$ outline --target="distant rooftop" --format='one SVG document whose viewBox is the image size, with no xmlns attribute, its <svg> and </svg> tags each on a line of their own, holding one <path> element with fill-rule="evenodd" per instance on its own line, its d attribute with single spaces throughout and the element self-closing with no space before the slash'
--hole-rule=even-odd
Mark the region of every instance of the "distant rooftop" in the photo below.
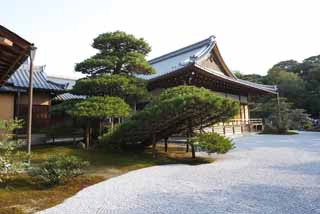
<svg viewBox="0 0 320 214">
<path fill-rule="evenodd" d="M 77 79 L 73 78 L 69 78 L 54 76 L 47 76 L 48 80 L 58 83 L 65 86 L 65 89 L 72 89 L 75 84 Z"/>
</svg>

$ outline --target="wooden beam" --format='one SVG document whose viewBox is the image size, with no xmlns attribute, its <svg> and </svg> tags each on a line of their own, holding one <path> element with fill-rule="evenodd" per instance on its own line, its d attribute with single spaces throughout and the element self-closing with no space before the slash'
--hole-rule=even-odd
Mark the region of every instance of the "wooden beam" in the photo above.
<svg viewBox="0 0 320 214">
<path fill-rule="evenodd" d="M 12 71 L 23 58 L 27 55 L 29 50 L 25 52 L 24 52 L 18 57 L 16 59 L 11 65 L 7 71 L 6 71 L 2 77 L 1 79 L 0 77 L 0 82 L 4 82 L 4 79 L 8 77 L 6 76 L 12 72 Z"/>
<path fill-rule="evenodd" d="M 32 44 L 27 41 L 15 33 L 0 25 L 0 36 L 6 38 L 11 41 L 17 46 L 25 50 L 29 48 Z"/>
<path fill-rule="evenodd" d="M 10 40 L 4 37 L 1 37 L 0 35 L 0 45 L 7 46 L 13 46 L 13 42 Z"/>
</svg>

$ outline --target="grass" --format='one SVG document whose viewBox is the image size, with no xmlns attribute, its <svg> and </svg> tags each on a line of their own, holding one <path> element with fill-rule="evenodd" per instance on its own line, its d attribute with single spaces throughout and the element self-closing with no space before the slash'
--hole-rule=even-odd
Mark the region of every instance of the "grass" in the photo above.
<svg viewBox="0 0 320 214">
<path fill-rule="evenodd" d="M 59 154 L 62 155 L 74 155 L 90 162 L 90 166 L 85 170 L 85 174 L 68 181 L 64 184 L 49 188 L 45 188 L 39 184 L 36 180 L 26 175 L 21 175 L 17 176 L 9 182 L 9 188 L 0 187 L 0 214 L 26 214 L 31 213 L 51 207 L 62 202 L 67 198 L 73 195 L 80 190 L 84 188 L 109 178 L 123 174 L 132 170 L 163 164 L 175 164 L 180 163 L 193 165 L 213 162 L 212 159 L 202 158 L 192 159 L 190 152 L 186 154 L 184 147 L 169 146 L 169 152 L 165 153 L 162 146 L 159 145 L 158 158 L 153 160 L 150 149 L 143 152 L 136 153 L 130 152 L 118 153 L 105 149 L 97 149 L 97 151 L 86 151 L 73 146 L 39 146 L 34 148 L 33 147 L 32 164 L 36 165 L 44 161 L 50 156 Z"/>
</svg>

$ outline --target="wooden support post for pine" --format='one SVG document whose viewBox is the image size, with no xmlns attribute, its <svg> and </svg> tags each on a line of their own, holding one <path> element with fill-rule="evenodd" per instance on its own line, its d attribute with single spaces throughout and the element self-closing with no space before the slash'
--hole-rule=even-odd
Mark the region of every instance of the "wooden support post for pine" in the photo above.
<svg viewBox="0 0 320 214">
<path fill-rule="evenodd" d="M 90 128 L 86 127 L 85 130 L 85 145 L 86 149 L 89 149 L 90 137 Z"/>
<path fill-rule="evenodd" d="M 111 118 L 111 128 L 112 132 L 114 128 L 114 120 L 115 119 Z"/>
<path fill-rule="evenodd" d="M 165 152 L 169 151 L 168 150 L 168 138 L 166 138 L 164 139 L 165 147 Z"/>
<path fill-rule="evenodd" d="M 203 128 L 203 119 L 201 117 L 200 121 L 201 119 L 200 126 L 200 133 L 203 134 L 204 133 Z"/>
<path fill-rule="evenodd" d="M 156 158 L 156 154 L 157 156 L 156 151 L 156 137 L 154 133 L 152 136 L 152 157 L 155 158 Z"/>
<path fill-rule="evenodd" d="M 133 107 L 135 113 L 137 110 L 137 103 L 138 102 L 134 101 L 134 109 Z"/>
</svg>

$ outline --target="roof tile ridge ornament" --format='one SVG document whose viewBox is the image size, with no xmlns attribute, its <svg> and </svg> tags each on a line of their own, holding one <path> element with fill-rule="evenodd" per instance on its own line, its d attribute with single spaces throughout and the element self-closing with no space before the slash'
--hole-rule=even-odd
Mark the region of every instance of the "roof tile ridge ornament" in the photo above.
<svg viewBox="0 0 320 214">
<path fill-rule="evenodd" d="M 215 35 L 211 35 L 208 39 L 212 40 L 211 41 L 211 42 L 215 42 L 216 38 L 216 36 Z"/>
</svg>

